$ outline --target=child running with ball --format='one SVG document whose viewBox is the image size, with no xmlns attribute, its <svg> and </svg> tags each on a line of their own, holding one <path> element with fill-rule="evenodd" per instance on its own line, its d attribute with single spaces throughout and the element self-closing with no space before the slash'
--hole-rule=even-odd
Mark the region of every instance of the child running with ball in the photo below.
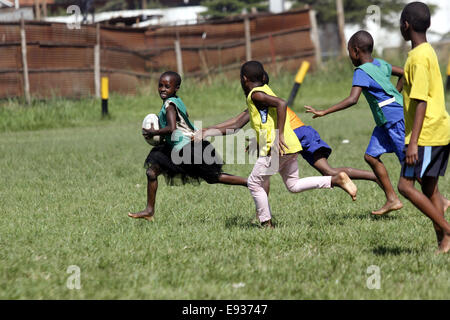
<svg viewBox="0 0 450 320">
<path fill-rule="evenodd" d="M 200 178 L 211 184 L 221 183 L 222 184 L 247 186 L 247 179 L 223 173 L 222 169 L 223 161 L 217 156 L 213 147 L 208 141 L 195 142 L 190 140 L 196 130 L 190 120 L 185 106 L 181 99 L 177 96 L 177 92 L 180 88 L 181 78 L 176 72 L 168 71 L 161 75 L 158 84 L 159 97 L 164 101 L 158 116 L 160 129 L 156 131 L 153 126 L 149 129 L 143 129 L 143 135 L 147 137 L 162 136 L 162 143 L 152 148 L 145 161 L 147 180 L 147 206 L 143 211 L 127 214 L 132 218 L 142 218 L 149 221 L 153 219 L 155 212 L 155 203 L 158 186 L 158 175 L 163 174 L 169 184 L 174 184 L 175 179 L 179 179 L 183 184 L 191 182 L 200 182 Z"/>
</svg>

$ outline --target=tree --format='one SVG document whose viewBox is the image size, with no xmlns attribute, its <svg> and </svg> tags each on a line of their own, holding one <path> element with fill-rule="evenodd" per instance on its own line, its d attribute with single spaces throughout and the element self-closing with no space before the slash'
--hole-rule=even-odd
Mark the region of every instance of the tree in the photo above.
<svg viewBox="0 0 450 320">
<path fill-rule="evenodd" d="M 129 2 L 131 1 L 121 0 L 111 0 L 106 2 L 103 6 L 97 9 L 97 11 L 102 12 L 110 11 L 123 10 L 132 9 L 133 6 L 134 8 L 134 1 Z"/>
<path fill-rule="evenodd" d="M 80 8 L 85 8 L 88 2 L 91 8 L 95 7 L 95 11 L 102 12 L 107 11 L 122 10 L 126 10 L 141 9 L 143 4 L 142 0 L 102 0 L 98 1 L 94 0 L 55 0 L 55 3 L 59 4 L 72 5 L 72 4 L 80 6 Z M 148 0 L 146 3 L 146 8 L 161 7 L 161 5 L 158 0 Z"/>
<path fill-rule="evenodd" d="M 365 21 L 365 17 L 367 14 L 367 8 L 371 5 L 379 6 L 381 13 L 380 19 L 383 26 L 390 27 L 398 26 L 398 22 L 392 19 L 393 14 L 401 12 L 406 3 L 406 0 L 344 0 L 345 23 L 349 23 L 360 24 L 364 25 Z M 305 5 L 310 5 L 317 13 L 317 19 L 319 24 L 328 23 L 336 23 L 336 0 L 296 0 L 296 3 L 294 7 L 302 7 Z M 431 12 L 436 7 L 432 5 L 429 5 Z"/>
<path fill-rule="evenodd" d="M 205 6 L 209 9 L 202 14 L 211 19 L 219 19 L 224 18 L 228 16 L 234 15 L 241 14 L 245 8 L 250 13 L 252 8 L 256 8 L 259 11 L 267 11 L 268 9 L 267 0 L 266 2 L 259 0 L 249 0 L 245 1 L 241 0 L 205 0 L 201 2 L 201 5 Z"/>
</svg>

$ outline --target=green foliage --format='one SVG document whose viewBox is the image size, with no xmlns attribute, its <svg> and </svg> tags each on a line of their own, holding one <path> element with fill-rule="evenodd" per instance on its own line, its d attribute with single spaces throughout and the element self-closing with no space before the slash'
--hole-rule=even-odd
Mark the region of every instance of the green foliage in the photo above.
<svg viewBox="0 0 450 320">
<path fill-rule="evenodd" d="M 119 10 L 123 10 L 130 9 L 129 2 L 125 0 L 110 0 L 106 2 L 104 6 L 96 10 L 96 11 L 101 12 L 112 11 Z"/>
<path fill-rule="evenodd" d="M 208 11 L 204 12 L 203 15 L 209 18 L 213 19 L 217 19 L 224 18 L 228 16 L 237 15 L 242 13 L 245 8 L 249 14 L 254 7 L 259 11 L 267 11 L 268 5 L 260 0 L 251 0 L 247 1 L 237 0 L 204 0 L 200 4 L 207 7 Z"/>
<path fill-rule="evenodd" d="M 380 7 L 381 11 L 381 25 L 387 27 L 393 27 L 399 24 L 395 19 L 399 18 L 399 13 L 400 13 L 407 2 L 404 0 L 375 0 L 371 1 L 363 0 L 344 0 L 344 5 L 345 19 L 346 23 L 351 23 L 364 25 L 365 16 L 372 13 L 367 13 L 367 8 L 371 5 L 376 5 Z M 310 5 L 317 13 L 317 17 L 318 23 L 336 23 L 336 0 L 296 0 L 296 4 L 295 7 L 302 7 L 305 5 Z M 429 5 L 431 11 L 433 11 L 436 7 L 433 5 Z"/>
<path fill-rule="evenodd" d="M 123 10 L 142 9 L 142 0 L 109 0 L 104 2 L 106 3 L 101 7 L 97 7 L 99 6 L 97 3 L 96 10 L 98 12 L 117 10 Z M 146 9 L 159 8 L 164 8 L 164 7 L 159 0 L 146 0 Z M 55 3 L 59 4 L 63 4 L 68 6 L 72 4 L 80 5 L 83 0 L 55 0 Z M 92 1 L 92 5 L 94 5 L 96 1 Z"/>
<path fill-rule="evenodd" d="M 96 8 L 96 12 L 102 12 L 120 10 L 127 10 L 142 9 L 142 0 L 109 0 L 105 1 L 104 5 L 99 7 L 97 4 Z M 162 6 L 158 0 L 147 0 L 147 8 L 161 8 Z M 67 3 L 67 0 L 58 0 L 63 3 Z M 91 4 L 94 5 L 94 0 Z"/>
<path fill-rule="evenodd" d="M 161 9 L 166 7 L 159 2 L 161 1 L 155 0 L 149 0 L 148 2 L 147 0 L 146 7 L 148 9 Z M 142 5 L 141 6 L 142 8 Z"/>
</svg>

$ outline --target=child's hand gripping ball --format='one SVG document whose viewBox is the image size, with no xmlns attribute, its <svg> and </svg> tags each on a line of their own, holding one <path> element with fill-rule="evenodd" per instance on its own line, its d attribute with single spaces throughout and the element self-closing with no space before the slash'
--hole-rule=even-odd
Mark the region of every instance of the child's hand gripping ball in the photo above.
<svg viewBox="0 0 450 320">
<path fill-rule="evenodd" d="M 159 130 L 159 119 L 157 115 L 155 114 L 148 114 L 144 119 L 142 125 L 142 133 L 147 143 L 148 143 L 153 146 L 159 145 L 160 141 L 160 137 L 161 136 L 152 134 L 152 131 Z"/>
</svg>

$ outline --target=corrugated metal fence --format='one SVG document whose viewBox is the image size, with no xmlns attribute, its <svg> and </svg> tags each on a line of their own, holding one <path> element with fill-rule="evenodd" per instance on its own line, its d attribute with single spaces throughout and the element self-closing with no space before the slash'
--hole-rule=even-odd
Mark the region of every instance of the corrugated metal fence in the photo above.
<svg viewBox="0 0 450 320">
<path fill-rule="evenodd" d="M 161 71 L 170 69 L 178 71 L 174 43 L 178 39 L 180 43 L 184 76 L 207 76 L 219 72 L 236 71 L 246 59 L 246 47 L 244 23 L 243 18 L 212 23 L 171 27 L 151 27 L 143 29 L 86 26 L 82 25 L 80 29 L 69 29 L 66 24 L 34 22 L 25 22 L 26 47 L 30 93 L 32 97 L 45 98 L 53 96 L 75 97 L 95 95 L 95 48 L 99 34 L 101 76 L 109 76 L 110 92 L 134 93 L 141 80 L 157 77 Z M 307 60 L 314 64 L 314 47 L 310 37 L 310 23 L 308 9 L 276 15 L 263 15 L 250 17 L 251 50 L 252 59 L 294 70 L 300 65 L 301 60 Z M 19 97 L 25 95 L 22 48 L 21 44 L 20 23 L 2 23 L 0 27 L 0 98 Z"/>
</svg>

